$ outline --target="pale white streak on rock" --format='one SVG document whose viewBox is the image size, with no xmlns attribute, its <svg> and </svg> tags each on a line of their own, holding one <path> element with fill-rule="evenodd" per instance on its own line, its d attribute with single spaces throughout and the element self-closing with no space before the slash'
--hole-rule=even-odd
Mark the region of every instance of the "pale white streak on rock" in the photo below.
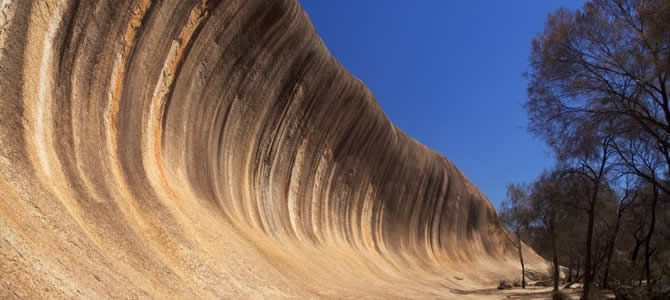
<svg viewBox="0 0 670 300">
<path fill-rule="evenodd" d="M 37 175 L 38 179 L 63 205 L 66 210 L 80 227 L 90 237 L 91 233 L 85 224 L 81 207 L 71 188 L 71 184 L 67 181 L 59 158 L 56 152 L 58 138 L 54 132 L 54 117 L 53 110 L 55 98 L 53 76 L 55 62 L 54 55 L 55 44 L 67 6 L 67 1 L 39 2 L 34 2 L 32 10 L 38 12 L 31 15 L 28 32 L 28 40 L 33 41 L 34 45 L 29 45 L 25 54 L 25 69 L 23 86 L 25 111 L 26 115 L 24 120 L 25 136 L 27 142 L 25 146 Z"/>
<path fill-rule="evenodd" d="M 312 191 L 313 191 L 310 203 L 311 221 L 312 229 L 314 234 L 318 240 L 322 240 L 321 231 L 321 219 L 320 214 L 322 210 L 322 206 L 325 202 L 321 196 L 328 192 L 323 190 L 326 190 L 320 186 L 323 181 L 324 183 L 325 174 L 328 164 L 330 163 L 328 157 L 332 155 L 330 155 L 330 151 L 326 151 L 320 158 L 317 166 L 313 181 L 314 185 Z"/>
<path fill-rule="evenodd" d="M 321 233 L 324 238 L 325 242 L 333 242 L 335 233 L 331 227 L 331 218 L 335 216 L 329 212 L 332 212 L 332 205 L 333 199 L 331 199 L 331 191 L 333 187 L 333 182 L 337 173 L 338 166 L 337 162 L 330 167 L 330 172 L 327 176 L 326 184 L 322 196 L 319 200 L 323 202 L 323 207 L 321 208 L 319 221 L 320 223 Z"/>
<path fill-rule="evenodd" d="M 291 172 L 288 197 L 288 205 L 289 221 L 295 235 L 301 240 L 305 240 L 302 230 L 299 226 L 300 222 L 300 207 L 298 202 L 300 197 L 299 192 L 300 181 L 303 177 L 302 173 L 303 161 L 305 153 L 306 142 L 304 139 L 298 148 Z"/>
<path fill-rule="evenodd" d="M 374 245 L 374 242 L 372 238 L 373 224 L 372 220 L 373 216 L 373 212 L 372 207 L 375 201 L 365 201 L 361 213 L 361 224 L 362 242 L 365 249 L 373 249 Z M 375 193 L 374 186 L 370 184 L 367 189 L 365 196 L 365 200 L 374 199 Z"/>
<path fill-rule="evenodd" d="M 54 162 L 48 158 L 49 153 L 53 153 L 53 134 L 51 124 L 52 121 L 51 108 L 53 96 L 53 78 L 51 75 L 53 64 L 53 50 L 56 48 L 53 44 L 55 38 L 63 19 L 64 10 L 63 3 L 57 3 L 53 9 L 53 14 L 48 24 L 48 29 L 43 41 L 41 58 L 38 96 L 36 105 L 34 141 L 37 149 L 37 153 L 40 167 L 47 177 L 50 177 L 52 173 L 52 168 L 59 168 L 59 166 L 50 165 Z"/>
</svg>

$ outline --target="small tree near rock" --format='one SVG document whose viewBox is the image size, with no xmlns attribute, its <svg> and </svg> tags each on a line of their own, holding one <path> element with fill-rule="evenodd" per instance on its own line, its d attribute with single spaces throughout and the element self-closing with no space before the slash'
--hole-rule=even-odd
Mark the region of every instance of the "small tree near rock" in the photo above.
<svg viewBox="0 0 670 300">
<path fill-rule="evenodd" d="M 507 187 L 507 198 L 502 202 L 501 219 L 512 234 L 506 235 L 508 242 L 514 246 L 518 252 L 522 271 L 521 276 L 521 284 L 522 288 L 526 288 L 525 271 L 525 267 L 523 257 L 523 248 L 522 235 L 526 232 L 530 220 L 531 212 L 528 195 L 528 187 L 520 184 L 509 184 Z"/>
</svg>

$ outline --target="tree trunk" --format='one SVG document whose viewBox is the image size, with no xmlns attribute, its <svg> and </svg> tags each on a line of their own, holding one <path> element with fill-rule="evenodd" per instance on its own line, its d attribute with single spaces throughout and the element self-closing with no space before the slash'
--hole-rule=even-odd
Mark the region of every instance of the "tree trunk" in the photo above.
<svg viewBox="0 0 670 300">
<path fill-rule="evenodd" d="M 594 224 L 595 214 L 595 204 L 597 197 L 598 190 L 598 186 L 596 184 L 595 190 L 593 194 L 588 212 L 588 221 L 586 243 L 586 251 L 585 255 L 583 292 L 582 299 L 587 300 L 589 299 L 591 285 L 592 283 L 592 250 L 592 244 Z"/>
<path fill-rule="evenodd" d="M 602 284 L 603 288 L 608 288 L 608 277 L 609 269 L 614 251 L 617 237 L 620 227 L 621 219 L 623 212 L 623 208 L 620 206 L 617 213 L 617 217 L 613 234 L 609 243 L 608 251 L 605 265 Z"/>
<path fill-rule="evenodd" d="M 646 242 L 645 249 L 645 270 L 646 286 L 648 291 L 651 291 L 651 287 L 652 287 L 651 283 L 650 266 L 650 259 L 649 242 L 649 238 Z"/>
<path fill-rule="evenodd" d="M 608 280 L 609 268 L 614 251 L 614 244 L 611 244 L 608 250 L 606 261 L 605 263 L 603 276 L 602 285 L 603 288 L 608 288 Z M 615 240 L 615 237 L 612 239 Z"/>
<path fill-rule="evenodd" d="M 584 274 L 584 285 L 582 299 L 587 300 L 590 298 L 590 292 L 594 273 L 592 269 L 592 245 L 593 235 L 596 204 L 601 182 L 603 178 L 608 157 L 609 137 L 604 144 L 602 149 L 603 151 L 600 166 L 597 175 L 593 176 L 592 181 L 594 186 L 589 205 L 588 214 L 588 221 L 585 259 Z"/>
<path fill-rule="evenodd" d="M 655 226 L 656 212 L 656 207 L 658 199 L 658 191 L 655 185 L 654 187 L 653 196 L 653 200 L 651 206 L 651 218 L 649 230 L 645 240 L 645 271 L 648 291 L 651 291 L 651 280 L 650 259 L 651 254 L 650 247 L 650 243 Z"/>
<path fill-rule="evenodd" d="M 525 273 L 525 267 L 523 257 L 522 247 L 523 245 L 521 240 L 520 235 L 517 235 L 518 241 L 517 239 L 518 245 L 518 249 L 521 267 L 522 269 L 522 288 L 524 289 L 526 288 Z"/>
<path fill-rule="evenodd" d="M 637 260 L 637 258 L 639 251 L 640 247 L 643 243 L 643 239 L 642 241 L 637 235 L 633 235 L 636 240 L 635 246 L 631 256 L 631 263 L 635 264 Z"/>
<path fill-rule="evenodd" d="M 552 229 L 551 236 L 552 243 L 553 261 L 553 275 L 554 291 L 557 292 L 559 287 L 559 283 L 560 269 L 558 261 L 558 257 L 556 239 L 554 233 Z"/>
</svg>

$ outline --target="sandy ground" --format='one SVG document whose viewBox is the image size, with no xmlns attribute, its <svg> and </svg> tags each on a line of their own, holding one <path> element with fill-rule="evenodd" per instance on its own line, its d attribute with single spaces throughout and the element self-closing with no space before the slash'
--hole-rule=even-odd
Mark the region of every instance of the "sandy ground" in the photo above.
<svg viewBox="0 0 670 300">
<path fill-rule="evenodd" d="M 468 297 L 474 297 L 478 299 L 491 299 L 530 300 L 551 299 L 553 288 L 551 287 L 529 287 L 525 289 L 517 288 L 505 290 L 491 289 L 486 289 L 474 291 L 462 291 L 461 294 Z M 560 291 L 567 295 L 571 299 L 580 299 L 582 291 L 581 289 L 560 289 Z M 615 299 L 614 293 L 609 292 L 604 292 L 606 299 Z"/>
</svg>

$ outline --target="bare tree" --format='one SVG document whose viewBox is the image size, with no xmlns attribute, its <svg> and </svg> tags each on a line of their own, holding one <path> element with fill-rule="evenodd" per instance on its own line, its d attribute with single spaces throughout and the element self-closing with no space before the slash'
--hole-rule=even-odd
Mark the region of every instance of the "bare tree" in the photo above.
<svg viewBox="0 0 670 300">
<path fill-rule="evenodd" d="M 567 187 L 563 181 L 563 189 L 569 191 L 568 195 L 562 195 L 563 202 L 571 205 L 575 208 L 586 213 L 587 223 L 585 236 L 584 269 L 584 299 L 588 297 L 595 273 L 593 237 L 598 206 L 597 205 L 602 187 L 606 184 L 608 174 L 612 168 L 610 161 L 611 153 L 611 136 L 599 137 L 593 127 L 584 126 L 581 134 L 566 137 L 564 143 L 555 148 L 561 164 L 558 179 L 569 180 Z M 555 211 L 550 212 L 555 215 Z"/>
<path fill-rule="evenodd" d="M 602 280 L 602 286 L 608 289 L 609 281 L 608 282 L 610 267 L 615 250 L 617 238 L 623 222 L 623 217 L 626 212 L 636 201 L 638 197 L 639 187 L 639 179 L 629 175 L 625 175 L 621 177 L 623 180 L 623 188 L 617 194 L 618 198 L 616 204 L 616 214 L 615 221 L 612 232 L 610 234 L 606 247 L 606 260 L 605 262 Z"/>
<path fill-rule="evenodd" d="M 650 293 L 654 282 L 652 277 L 651 262 L 652 256 L 655 249 L 652 248 L 652 239 L 655 231 L 657 220 L 656 221 L 657 209 L 659 205 L 660 195 L 658 188 L 654 185 L 648 185 L 642 194 L 638 209 L 639 213 L 637 217 L 637 224 L 636 229 L 633 233 L 635 240 L 635 246 L 632 253 L 631 261 L 635 263 L 640 253 L 641 246 L 644 246 L 642 255 L 644 256 L 644 261 L 640 277 L 640 285 L 642 282 L 642 278 L 646 279 L 647 288 Z"/>
<path fill-rule="evenodd" d="M 651 248 L 651 242 L 656 224 L 657 208 L 660 203 L 660 194 L 667 185 L 662 183 L 664 182 L 660 174 L 664 164 L 664 159 L 657 150 L 655 146 L 644 139 L 644 135 L 626 135 L 619 138 L 619 142 L 613 144 L 614 148 L 619 156 L 621 163 L 634 173 L 644 180 L 648 182 L 651 186 L 647 188 L 650 192 L 646 193 L 646 200 L 643 204 L 645 208 L 645 218 L 641 220 L 639 230 L 644 229 L 647 220 L 649 221 L 646 233 L 640 238 L 638 235 L 639 231 L 635 232 L 636 245 L 633 258 L 633 262 L 637 255 L 639 247 L 644 244 L 645 255 L 644 272 L 649 293 L 653 285 L 651 277 L 651 269 L 650 258 L 652 254 Z"/>
<path fill-rule="evenodd" d="M 549 173 L 545 172 L 533 185 L 532 195 L 531 196 L 532 210 L 534 214 L 534 224 L 544 230 L 549 238 L 551 247 L 552 263 L 552 274 L 554 285 L 554 291 L 557 293 L 560 274 L 560 268 L 558 260 L 557 230 L 556 226 L 560 220 L 560 201 L 562 201 L 563 195 L 561 195 L 560 181 L 560 176 L 557 171 Z"/>
<path fill-rule="evenodd" d="M 528 74 L 529 82 L 529 101 L 527 105 L 533 129 L 546 137 L 550 144 L 560 144 L 564 136 L 575 134 L 581 120 L 588 120 L 597 124 L 598 130 L 614 130 L 617 135 L 632 132 L 648 141 L 665 161 L 666 172 L 670 163 L 670 99 L 668 81 L 670 74 L 670 2 L 649 0 L 593 0 L 577 11 L 559 10 L 549 16 L 543 33 L 532 41 L 531 70 Z M 654 179 L 632 160 L 628 166 L 640 176 L 655 182 L 665 193 L 670 191 L 661 178 Z M 547 132 L 541 132 L 549 128 L 555 129 Z"/>
<path fill-rule="evenodd" d="M 525 267 L 523 257 L 523 245 L 522 236 L 528 227 L 528 225 L 530 214 L 530 209 L 528 201 L 528 187 L 520 184 L 509 184 L 507 187 L 507 198 L 502 203 L 501 218 L 505 225 L 514 234 L 511 236 L 507 235 L 509 242 L 517 249 L 521 266 L 522 289 L 526 287 L 525 272 Z"/>
<path fill-rule="evenodd" d="M 561 9 L 549 15 L 544 32 L 533 40 L 530 61 L 531 70 L 527 75 L 529 81 L 527 109 L 530 121 L 530 130 L 542 137 L 555 151 L 559 158 L 571 161 L 580 160 L 574 168 L 592 183 L 591 195 L 587 201 L 588 219 L 584 273 L 584 298 L 588 299 L 593 276 L 593 232 L 596 199 L 606 175 L 607 165 L 614 153 L 632 173 L 646 180 L 665 193 L 670 192 L 666 178 L 670 164 L 670 99 L 668 81 L 670 74 L 670 2 L 650 0 L 594 0 L 586 3 L 582 9 L 574 11 Z M 636 148 L 625 147 L 630 138 L 645 145 L 664 160 L 664 172 L 653 174 L 644 165 L 644 161 L 629 153 Z"/>
</svg>

